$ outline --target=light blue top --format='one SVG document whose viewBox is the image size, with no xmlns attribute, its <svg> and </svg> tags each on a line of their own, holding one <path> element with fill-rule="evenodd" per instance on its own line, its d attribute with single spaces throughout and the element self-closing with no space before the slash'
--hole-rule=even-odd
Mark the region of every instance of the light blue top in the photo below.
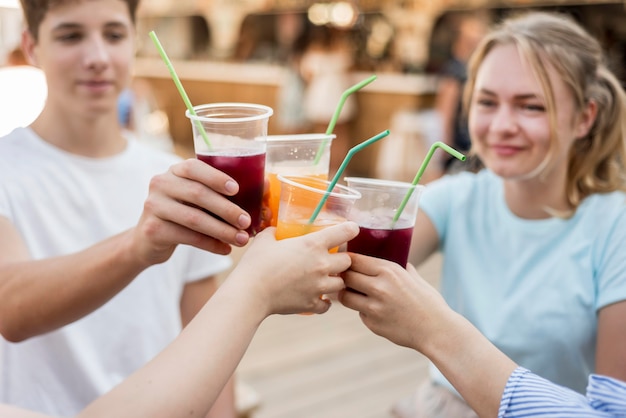
<svg viewBox="0 0 626 418">
<path fill-rule="evenodd" d="M 594 372 L 594 365 L 598 310 L 614 302 L 626 300 L 626 194 L 619 192 L 591 196 L 585 199 L 571 219 L 552 218 L 541 220 L 522 219 L 511 213 L 504 201 L 502 180 L 486 169 L 477 174 L 465 173 L 445 177 L 428 185 L 420 201 L 420 208 L 433 222 L 439 234 L 441 249 L 444 255 L 441 286 L 441 292 L 451 307 L 469 320 L 500 349 L 520 365 L 556 383 L 584 393 L 588 375 Z M 452 387 L 433 366 L 432 375 L 436 382 Z"/>
<path fill-rule="evenodd" d="M 590 375 L 586 397 L 563 387 L 554 384 L 520 367 L 511 374 L 504 391 L 499 410 L 498 418 L 537 418 L 541 417 L 550 418 L 611 418 L 626 417 L 626 383 L 609 377 L 598 375 Z"/>
</svg>

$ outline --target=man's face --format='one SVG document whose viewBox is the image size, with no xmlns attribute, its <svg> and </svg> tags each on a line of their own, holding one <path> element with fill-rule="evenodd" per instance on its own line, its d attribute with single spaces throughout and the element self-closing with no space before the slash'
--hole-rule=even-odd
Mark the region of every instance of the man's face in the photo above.
<svg viewBox="0 0 626 418">
<path fill-rule="evenodd" d="M 38 31 L 38 41 L 34 40 L 30 34 L 25 34 L 25 47 L 35 64 L 44 70 L 48 86 L 48 106 L 59 106 L 63 109 L 80 114 L 86 112 L 94 114 L 116 110 L 118 94 L 127 86 L 130 78 L 130 70 L 134 54 L 134 26 L 131 20 L 127 4 L 120 0 L 83 0 L 76 2 L 68 2 L 50 9 L 42 21 Z"/>
</svg>

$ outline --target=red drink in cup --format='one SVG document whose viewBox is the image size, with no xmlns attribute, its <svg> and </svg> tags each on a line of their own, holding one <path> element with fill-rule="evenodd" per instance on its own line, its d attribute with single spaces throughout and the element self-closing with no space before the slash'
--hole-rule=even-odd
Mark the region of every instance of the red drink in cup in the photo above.
<svg viewBox="0 0 626 418">
<path fill-rule="evenodd" d="M 251 216 L 251 224 L 247 231 L 252 237 L 260 231 L 264 185 L 267 127 L 269 118 L 273 112 L 271 108 L 262 105 L 243 103 L 214 103 L 194 107 L 195 115 L 187 111 L 186 116 L 191 120 L 194 139 L 194 146 L 197 158 L 231 176 L 239 185 L 239 192 L 233 196 L 227 198 L 246 211 Z"/>
<path fill-rule="evenodd" d="M 198 154 L 197 158 L 227 174 L 233 178 L 239 185 L 239 190 L 237 194 L 228 198 L 247 212 L 250 216 L 252 221 L 250 227 L 246 230 L 249 234 L 253 235 L 259 232 L 262 219 L 261 216 L 261 209 L 264 187 L 264 179 L 265 153 L 251 154 L 246 154 L 244 149 L 240 154 L 236 152 L 220 154 Z"/>
<path fill-rule="evenodd" d="M 406 268 L 407 265 L 411 241 L 414 227 L 412 225 L 404 228 L 398 227 L 391 229 L 379 228 L 360 226 L 360 231 L 357 237 L 352 240 L 348 243 L 348 251 L 393 261 Z"/>
<path fill-rule="evenodd" d="M 349 177 L 345 179 L 349 187 L 359 191 L 362 196 L 355 204 L 349 215 L 349 219 L 355 221 L 360 227 L 359 236 L 348 242 L 347 251 L 380 258 L 395 262 L 406 268 L 410 249 L 411 240 L 417 214 L 419 198 L 424 186 L 402 182 L 363 178 Z M 405 198 L 410 195 L 409 199 L 399 215 L 397 215 Z"/>
</svg>

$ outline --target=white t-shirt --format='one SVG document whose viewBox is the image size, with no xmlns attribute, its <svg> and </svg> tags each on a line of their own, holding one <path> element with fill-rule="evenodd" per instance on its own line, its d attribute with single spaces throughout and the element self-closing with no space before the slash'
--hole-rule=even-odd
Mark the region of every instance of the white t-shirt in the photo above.
<svg viewBox="0 0 626 418">
<path fill-rule="evenodd" d="M 107 303 L 87 316 L 65 327 L 20 343 L 10 343 L 0 338 L 0 401 L 57 416 L 74 415 L 91 401 L 111 388 L 162 350 L 181 331 L 180 300 L 185 283 L 204 278 L 222 271 L 231 265 L 230 258 L 215 255 L 181 244 L 168 262 L 150 267 Z M 109 158 L 95 159 L 69 154 L 45 142 L 28 128 L 19 128 L 0 140 L 0 216 L 8 218 L 22 235 L 34 260 L 76 252 L 135 225 L 140 217 L 151 177 L 165 171 L 180 158 L 131 140 L 123 153 Z"/>
<path fill-rule="evenodd" d="M 444 259 L 441 282 L 441 293 L 452 308 L 464 316 L 500 349 L 520 365 L 562 386 L 584 393 L 588 377 L 594 370 L 598 310 L 612 303 L 626 300 L 626 194 L 619 192 L 591 195 L 585 199 L 570 219 L 553 218 L 537 220 L 522 219 L 512 213 L 505 202 L 502 179 L 485 169 L 477 174 L 464 173 L 445 177 L 427 186 L 420 200 L 420 209 L 431 219 L 439 234 Z M 433 366 L 432 370 L 435 381 L 453 388 Z"/>
</svg>

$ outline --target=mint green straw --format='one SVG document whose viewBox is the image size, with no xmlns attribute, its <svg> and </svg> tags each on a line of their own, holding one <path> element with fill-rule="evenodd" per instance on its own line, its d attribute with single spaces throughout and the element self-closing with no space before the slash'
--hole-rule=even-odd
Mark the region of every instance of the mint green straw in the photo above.
<svg viewBox="0 0 626 418">
<path fill-rule="evenodd" d="M 433 143 L 429 150 L 418 171 L 412 182 L 413 186 L 417 185 L 434 153 L 437 148 L 441 148 L 443 149 L 456 158 L 462 161 L 466 160 L 466 156 L 442 142 L 438 141 Z M 392 222 L 392 229 L 399 218 L 415 189 L 416 188 L 411 188 L 406 194 L 395 215 Z"/>
<path fill-rule="evenodd" d="M 374 81 L 378 77 L 375 75 L 373 75 L 368 78 L 350 87 L 343 92 L 340 100 L 337 105 L 333 115 L 326 130 L 325 134 L 328 135 L 332 134 L 342 109 L 348 97 L 348 96 Z M 327 139 L 321 143 L 319 148 L 315 159 L 313 164 L 317 165 L 321 159 L 322 153 L 327 141 Z"/>
<path fill-rule="evenodd" d="M 315 220 L 336 184 L 354 154 L 375 142 L 387 136 L 391 131 L 386 130 L 373 137 L 357 145 L 350 149 L 329 185 L 324 195 L 318 204 L 308 222 L 310 226 Z"/>
<path fill-rule="evenodd" d="M 183 86 L 179 78 L 176 73 L 170 60 L 157 37 L 156 32 L 152 31 L 149 34 L 156 47 L 161 57 L 165 63 L 174 82 L 190 114 L 197 117 L 197 115 L 190 100 L 187 95 Z M 199 120 L 195 119 L 193 121 L 199 130 L 204 141 L 209 149 L 213 149 L 203 125 Z"/>
</svg>

